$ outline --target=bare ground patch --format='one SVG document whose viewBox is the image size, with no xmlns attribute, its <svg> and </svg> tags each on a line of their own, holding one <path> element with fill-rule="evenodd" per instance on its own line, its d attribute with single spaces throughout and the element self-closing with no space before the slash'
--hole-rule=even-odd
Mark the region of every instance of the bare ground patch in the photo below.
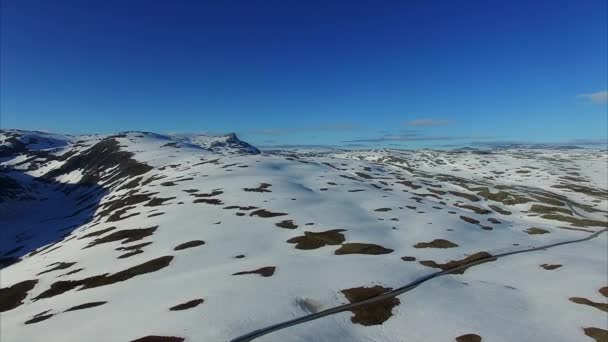
<svg viewBox="0 0 608 342">
<path fill-rule="evenodd" d="M 286 229 L 294 229 L 298 228 L 298 225 L 293 222 L 293 220 L 283 220 L 283 221 L 276 223 L 275 222 L 275 226 Z"/>
<path fill-rule="evenodd" d="M 206 244 L 205 243 L 205 242 L 201 240 L 191 240 L 193 241 L 186 242 L 179 245 L 174 248 L 175 251 L 181 250 L 194 247 L 195 247 Z"/>
<path fill-rule="evenodd" d="M 458 247 L 458 245 L 448 240 L 442 239 L 434 239 L 433 241 L 429 242 L 422 242 L 418 243 L 413 246 L 415 248 L 451 248 Z"/>
<path fill-rule="evenodd" d="M 476 334 L 467 334 L 463 335 L 456 337 L 456 341 L 459 342 L 481 342 L 482 340 L 481 336 L 480 336 Z"/>
<path fill-rule="evenodd" d="M 323 232 L 315 232 L 305 231 L 303 236 L 297 236 L 286 241 L 289 243 L 295 243 L 297 249 L 310 250 L 319 248 L 323 247 L 327 245 L 339 245 L 345 241 L 345 237 L 341 232 L 346 231 L 342 229 L 336 229 Z"/>
<path fill-rule="evenodd" d="M 271 212 L 267 210 L 263 209 L 259 209 L 250 213 L 250 216 L 256 216 L 264 218 L 267 218 L 281 216 L 288 215 L 285 213 L 275 212 Z"/>
<path fill-rule="evenodd" d="M 608 342 L 608 330 L 603 329 L 594 327 L 585 327 L 587 328 L 583 328 L 585 335 L 590 337 L 594 339 L 597 342 Z"/>
<path fill-rule="evenodd" d="M 379 255 L 384 254 L 388 254 L 394 251 L 392 249 L 388 249 L 376 244 L 362 243 L 345 243 L 341 247 L 334 252 L 336 255 L 355 254 Z"/>
<path fill-rule="evenodd" d="M 237 272 L 232 275 L 242 275 L 253 274 L 257 274 L 263 277 L 269 277 L 273 275 L 275 271 L 276 267 L 272 266 L 266 266 L 268 267 L 264 267 L 251 271 L 247 271 Z"/>
<path fill-rule="evenodd" d="M 91 302 L 78 305 L 72 307 L 66 310 L 65 312 L 72 311 L 80 310 L 90 308 L 99 306 L 103 305 L 107 303 L 107 301 L 100 301 L 98 302 Z"/>
<path fill-rule="evenodd" d="M 389 319 L 392 315 L 393 308 L 400 304 L 400 299 L 393 297 L 370 304 L 361 306 L 350 310 L 354 315 L 350 318 L 352 323 L 359 324 L 366 326 L 380 325 Z M 393 289 L 380 286 L 375 286 L 373 287 L 359 287 L 347 289 L 341 291 L 350 303 L 359 302 L 382 294 Z"/>
<path fill-rule="evenodd" d="M 23 304 L 23 300 L 27 297 L 29 291 L 32 290 L 38 281 L 39 280 L 27 280 L 15 284 L 9 287 L 4 288 L 0 288 L 0 312 L 11 310 Z"/>
<path fill-rule="evenodd" d="M 569 298 L 569 300 L 574 303 L 583 305 L 587 305 L 595 308 L 605 312 L 608 312 L 608 304 L 604 303 L 594 302 L 586 298 L 578 297 L 573 297 Z"/>
<path fill-rule="evenodd" d="M 174 306 L 169 309 L 171 311 L 177 311 L 184 310 L 196 307 L 204 302 L 204 300 L 199 298 L 199 299 L 190 300 L 190 301 Z"/>
<path fill-rule="evenodd" d="M 84 248 L 83 249 L 92 247 L 101 244 L 122 240 L 122 244 L 128 243 L 140 240 L 146 237 L 150 236 L 157 230 L 158 226 L 152 226 L 154 227 L 135 229 L 129 229 L 116 231 L 112 233 L 101 238 L 96 239 Z"/>
<path fill-rule="evenodd" d="M 104 286 L 127 280 L 140 275 L 157 271 L 168 266 L 173 258 L 173 256 L 163 256 L 132 267 L 114 274 L 105 274 L 94 276 L 88 278 L 77 280 L 59 281 L 52 284 L 49 289 L 41 293 L 35 298 L 32 300 L 37 300 L 45 298 L 49 298 L 69 291 L 78 287 L 82 290 L 87 289 Z"/>
</svg>

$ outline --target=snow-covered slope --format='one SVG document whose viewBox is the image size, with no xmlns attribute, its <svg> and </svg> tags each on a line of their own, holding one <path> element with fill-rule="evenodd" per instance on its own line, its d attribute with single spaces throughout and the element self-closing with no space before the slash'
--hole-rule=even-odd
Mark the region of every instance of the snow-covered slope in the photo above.
<svg viewBox="0 0 608 342">
<path fill-rule="evenodd" d="M 599 150 L 399 151 L 261 152 L 232 135 L 221 137 L 192 136 L 178 137 L 136 132 L 113 135 L 67 136 L 21 131 L 0 132 L 0 253 L 4 267 L 0 272 L 0 341 L 227 341 L 274 324 L 371 297 L 472 260 L 489 261 L 427 282 L 401 295 L 260 336 L 259 341 L 589 341 L 606 339 L 608 243 L 606 232 L 586 241 L 493 259 L 494 255 L 583 238 L 606 228 L 608 211 L 608 153 Z"/>
</svg>

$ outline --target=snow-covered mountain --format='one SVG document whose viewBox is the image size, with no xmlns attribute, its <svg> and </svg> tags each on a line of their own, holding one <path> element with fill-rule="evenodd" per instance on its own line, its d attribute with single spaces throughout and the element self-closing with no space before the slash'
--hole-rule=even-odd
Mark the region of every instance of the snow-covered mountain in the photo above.
<svg viewBox="0 0 608 342">
<path fill-rule="evenodd" d="M 608 152 L 599 150 L 523 149 L 433 151 L 378 150 L 374 151 L 275 151 L 263 153 L 234 136 L 173 136 L 142 132 L 74 136 L 13 130 L 0 131 L 0 282 L 0 341 L 23 341 L 287 341 L 594 341 L 607 340 L 608 256 Z M 301 317 L 306 319 L 268 328 Z"/>
</svg>

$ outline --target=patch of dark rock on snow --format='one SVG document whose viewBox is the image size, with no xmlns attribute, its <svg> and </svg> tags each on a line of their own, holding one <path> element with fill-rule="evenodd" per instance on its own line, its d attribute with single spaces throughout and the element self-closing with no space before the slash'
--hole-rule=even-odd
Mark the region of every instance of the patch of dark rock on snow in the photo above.
<svg viewBox="0 0 608 342">
<path fill-rule="evenodd" d="M 124 244 L 140 240 L 146 237 L 150 236 L 157 230 L 158 226 L 152 226 L 154 227 L 135 229 L 128 229 L 116 231 L 110 234 L 100 238 L 96 239 L 84 248 L 83 249 L 92 247 L 101 244 L 122 240 L 122 244 Z"/>
<path fill-rule="evenodd" d="M 539 266 L 546 270 L 554 270 L 563 266 L 560 264 L 543 264 Z"/>
<path fill-rule="evenodd" d="M 456 337 L 456 342 L 481 342 L 482 340 L 481 336 L 474 334 L 467 334 L 463 335 Z"/>
<path fill-rule="evenodd" d="M 147 203 L 143 205 L 146 206 L 150 207 L 163 205 L 164 203 L 165 202 L 169 200 L 175 199 L 177 197 L 170 197 L 166 198 L 153 198 Z"/>
<path fill-rule="evenodd" d="M 262 183 L 256 188 L 244 188 L 243 190 L 247 192 L 273 192 L 267 188 L 272 186 L 273 185 L 266 183 Z"/>
<path fill-rule="evenodd" d="M 275 271 L 276 267 L 272 266 L 266 266 L 268 267 L 263 267 L 256 270 L 250 271 L 244 271 L 235 273 L 232 275 L 241 275 L 254 274 L 258 274 L 263 277 L 269 277 L 273 275 Z"/>
<path fill-rule="evenodd" d="M 143 253 L 143 250 L 134 250 L 134 251 L 123 254 L 117 257 L 119 259 L 123 259 L 136 255 Z"/>
<path fill-rule="evenodd" d="M 192 202 L 195 203 L 204 203 L 214 205 L 220 205 L 224 203 L 219 199 L 211 199 L 199 198 Z"/>
<path fill-rule="evenodd" d="M 473 224 L 478 224 L 481 222 L 477 220 L 466 216 L 460 216 L 460 219 L 464 220 L 466 222 Z"/>
<path fill-rule="evenodd" d="M 391 208 L 377 208 L 379 209 L 375 209 L 374 211 L 379 212 L 386 212 L 392 210 Z"/>
<path fill-rule="evenodd" d="M 193 308 L 203 303 L 205 301 L 202 299 L 196 299 L 180 304 L 172 307 L 168 310 L 173 311 L 177 311 L 184 310 L 188 309 Z"/>
<path fill-rule="evenodd" d="M 163 256 L 132 267 L 114 274 L 104 274 L 78 280 L 60 281 L 53 283 L 48 290 L 41 293 L 32 300 L 37 300 L 51 297 L 62 294 L 78 287 L 82 290 L 87 289 L 104 286 L 127 280 L 140 275 L 157 271 L 168 266 L 173 258 L 173 256 Z"/>
<path fill-rule="evenodd" d="M 533 227 L 525 230 L 523 231 L 526 232 L 526 233 L 531 235 L 546 234 L 551 232 L 545 229 L 534 227 Z"/>
<path fill-rule="evenodd" d="M 286 229 L 294 229 L 298 228 L 298 225 L 293 222 L 293 220 L 283 220 L 283 221 L 276 223 L 275 222 L 275 226 Z"/>
<path fill-rule="evenodd" d="M 458 245 L 448 240 L 442 239 L 434 239 L 433 241 L 429 242 L 422 242 L 418 243 L 413 246 L 415 248 L 451 248 L 458 247 Z"/>
<path fill-rule="evenodd" d="M 72 307 L 66 310 L 65 312 L 73 311 L 90 308 L 103 305 L 107 303 L 106 301 L 100 301 L 98 302 L 91 302 L 78 305 Z"/>
<path fill-rule="evenodd" d="M 43 321 L 48 319 L 52 317 L 54 315 L 52 314 L 48 314 L 44 315 L 38 315 L 34 317 L 29 320 L 24 322 L 24 324 L 31 324 Z"/>
<path fill-rule="evenodd" d="M 162 336 L 150 335 L 148 336 L 143 337 L 130 341 L 131 342 L 183 342 L 185 339 L 181 337 L 167 336 Z"/>
<path fill-rule="evenodd" d="M 189 195 L 197 198 L 201 198 L 214 197 L 223 194 L 224 192 L 220 190 L 214 190 L 210 193 L 202 193 L 198 194 L 198 193 L 191 194 Z"/>
<path fill-rule="evenodd" d="M 342 229 L 335 229 L 327 231 L 323 232 L 315 232 L 305 231 L 303 236 L 297 236 L 286 241 L 289 243 L 296 243 L 295 249 L 311 250 L 323 247 L 327 245 L 339 245 L 346 240 L 342 232 L 346 231 Z"/>
<path fill-rule="evenodd" d="M 354 315 L 351 318 L 351 322 L 365 326 L 381 325 L 391 317 L 393 308 L 400 304 L 400 299 L 393 297 L 384 300 L 354 308 L 350 310 Z M 393 289 L 380 286 L 375 286 L 373 287 L 359 287 L 347 289 L 341 291 L 351 304 L 375 297 Z"/>
<path fill-rule="evenodd" d="M 39 280 L 26 280 L 15 284 L 9 287 L 4 288 L 0 288 L 0 312 L 11 310 L 23 304 L 23 300 L 27 297 L 29 291 L 32 290 L 38 281 Z"/>
<path fill-rule="evenodd" d="M 180 244 L 173 249 L 176 251 L 181 250 L 194 247 L 195 247 L 206 244 L 205 243 L 205 242 L 201 240 L 195 240 L 191 241 Z"/>
<path fill-rule="evenodd" d="M 112 184 L 121 179 L 138 176 L 144 174 L 153 169 L 151 166 L 132 159 L 133 153 L 120 150 L 120 145 L 118 141 L 111 137 L 102 140 L 85 151 L 75 155 L 70 158 L 62 165 L 58 168 L 52 170 L 43 176 L 44 179 L 53 179 L 61 175 L 69 174 L 74 171 L 79 170 L 83 175 L 78 184 L 97 185 L 101 183 Z M 105 171 L 112 169 L 109 173 Z"/>
<path fill-rule="evenodd" d="M 404 261 L 415 261 L 416 259 L 415 257 L 409 256 L 405 256 L 400 258 Z"/>
<path fill-rule="evenodd" d="M 377 255 L 393 253 L 393 249 L 388 249 L 376 244 L 360 243 L 345 243 L 338 249 L 334 252 L 336 255 L 357 254 Z"/>
<path fill-rule="evenodd" d="M 250 213 L 250 216 L 258 216 L 263 218 L 267 218 L 281 216 L 288 215 L 285 213 L 276 213 L 268 211 L 264 209 L 260 209 Z"/>
<path fill-rule="evenodd" d="M 38 273 L 37 276 L 41 275 L 45 273 L 51 272 L 53 271 L 66 269 L 76 264 L 76 262 L 67 263 L 62 262 L 56 263 L 58 265 L 52 268 Z"/>
<path fill-rule="evenodd" d="M 96 231 L 90 233 L 80 237 L 77 239 L 81 239 L 98 236 L 110 231 L 111 231 L 117 228 L 118 227 L 108 227 L 110 228 L 103 229 Z"/>
</svg>

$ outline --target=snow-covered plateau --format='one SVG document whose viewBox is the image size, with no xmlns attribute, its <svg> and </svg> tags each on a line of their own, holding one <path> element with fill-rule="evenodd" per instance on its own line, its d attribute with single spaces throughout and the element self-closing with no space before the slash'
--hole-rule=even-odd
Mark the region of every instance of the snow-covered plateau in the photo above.
<svg viewBox="0 0 608 342">
<path fill-rule="evenodd" d="M 232 136 L 174 136 L 131 131 L 115 135 L 65 135 L 5 129 L 0 135 L 0 342 L 132 341 L 378 341 L 608 341 L 608 151 L 597 149 L 464 149 L 447 151 L 425 150 L 284 150 L 262 151 Z M 330 311 L 346 304 L 355 303 L 397 290 L 422 278 L 418 286 L 359 305 Z M 307 321 L 291 323 L 273 331 L 268 327 L 302 317 L 311 317 Z"/>
</svg>

